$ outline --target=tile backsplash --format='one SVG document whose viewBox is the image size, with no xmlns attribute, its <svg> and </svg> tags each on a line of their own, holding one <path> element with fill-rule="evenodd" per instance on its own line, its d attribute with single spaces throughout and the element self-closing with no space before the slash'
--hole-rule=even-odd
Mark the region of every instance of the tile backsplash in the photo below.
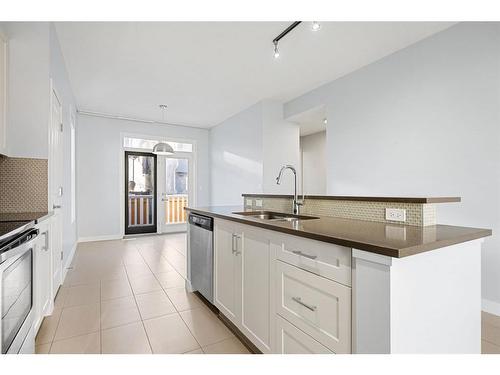
<svg viewBox="0 0 500 375">
<path fill-rule="evenodd" d="M 0 156 L 0 212 L 4 213 L 19 212 L 43 212 L 47 211 L 48 203 L 48 161 L 44 159 L 18 158 L 13 158 Z"/>
<path fill-rule="evenodd" d="M 434 204 L 394 202 L 362 201 L 357 201 L 326 199 L 309 199 L 305 198 L 304 204 L 301 208 L 301 214 L 327 216 L 380 222 L 421 226 L 436 225 L 436 209 Z M 244 197 L 245 209 L 261 209 L 282 212 L 292 212 L 292 199 L 279 197 L 274 198 L 266 197 Z M 397 208 L 406 210 L 406 222 L 401 222 L 391 221 L 385 219 L 385 208 Z M 262 207 L 256 205 L 256 200 L 262 201 Z"/>
</svg>

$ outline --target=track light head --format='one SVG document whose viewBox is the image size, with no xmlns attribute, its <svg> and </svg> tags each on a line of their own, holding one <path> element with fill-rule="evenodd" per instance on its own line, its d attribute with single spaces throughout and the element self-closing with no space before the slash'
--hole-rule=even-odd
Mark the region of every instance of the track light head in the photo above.
<svg viewBox="0 0 500 375">
<path fill-rule="evenodd" d="M 274 42 L 274 57 L 275 59 L 279 58 L 280 54 L 278 48 L 278 42 L 276 42 L 278 41 Z"/>
<path fill-rule="evenodd" d="M 311 29 L 312 27 L 312 31 L 317 31 L 321 28 L 321 24 L 319 22 L 315 21 L 313 21 L 312 24 Z"/>
</svg>

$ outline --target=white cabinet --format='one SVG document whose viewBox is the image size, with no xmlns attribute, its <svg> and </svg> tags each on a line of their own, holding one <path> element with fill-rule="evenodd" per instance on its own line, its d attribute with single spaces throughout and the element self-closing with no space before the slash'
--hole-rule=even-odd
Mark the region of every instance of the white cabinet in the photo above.
<svg viewBox="0 0 500 375">
<path fill-rule="evenodd" d="M 274 276 L 271 241 L 269 237 L 265 236 L 265 231 L 255 229 L 246 225 L 241 239 L 242 243 L 240 257 L 241 257 L 242 289 L 241 287 L 242 295 L 241 299 L 242 303 L 241 330 L 262 352 L 267 353 L 272 351 L 273 322 L 272 319 L 273 298 L 274 288 L 271 287 Z"/>
<path fill-rule="evenodd" d="M 215 294 L 214 299 L 216 307 L 232 322 L 237 326 L 240 315 L 241 304 L 237 300 L 240 293 L 241 272 L 239 272 L 239 267 L 240 261 L 235 250 L 235 227 L 232 223 L 225 221 L 215 220 L 214 235 L 214 254 L 215 258 L 214 263 L 214 284 Z"/>
<path fill-rule="evenodd" d="M 34 326 L 35 332 L 38 330 L 44 316 L 49 315 L 53 307 L 52 299 L 51 286 L 52 275 L 51 268 L 50 233 L 50 219 L 47 219 L 38 225 L 39 233 L 35 243 L 34 266 L 34 313 Z"/>
<path fill-rule="evenodd" d="M 276 318 L 277 337 L 276 354 L 332 354 L 334 353 L 287 321 L 278 315 Z"/>
<path fill-rule="evenodd" d="M 274 329 L 272 322 L 274 303 L 272 296 L 273 291 L 271 287 L 272 272 L 271 251 L 271 241 L 262 236 L 262 231 L 255 230 L 251 227 L 220 220 L 215 220 L 215 305 L 246 337 L 264 353 L 272 352 Z"/>
<path fill-rule="evenodd" d="M 6 144 L 6 120 L 7 98 L 7 40 L 0 29 L 0 154 L 7 155 Z"/>
<path fill-rule="evenodd" d="M 351 353 L 351 249 L 292 236 L 216 218 L 214 229 L 215 258 L 214 267 L 215 298 L 214 302 L 217 308 L 263 353 Z"/>
<path fill-rule="evenodd" d="M 319 342 L 336 353 L 351 353 L 351 289 L 341 284 L 316 275 L 280 261 L 276 261 L 277 275 L 276 282 L 277 292 L 277 313 Z"/>
</svg>

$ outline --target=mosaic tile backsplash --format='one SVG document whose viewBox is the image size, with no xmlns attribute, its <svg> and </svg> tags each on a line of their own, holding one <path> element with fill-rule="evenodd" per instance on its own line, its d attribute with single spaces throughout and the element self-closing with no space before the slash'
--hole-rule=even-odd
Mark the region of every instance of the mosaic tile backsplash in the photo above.
<svg viewBox="0 0 500 375">
<path fill-rule="evenodd" d="M 301 214 L 326 216 L 389 223 L 402 224 L 418 226 L 427 226 L 436 224 L 436 209 L 434 204 L 386 202 L 355 201 L 322 199 L 306 199 L 301 209 Z M 244 197 L 244 204 L 246 209 L 261 209 L 282 212 L 292 212 L 292 199 L 288 198 L 266 198 Z M 406 210 L 406 222 L 401 222 L 391 221 L 385 219 L 385 208 L 397 208 Z M 262 207 L 256 206 L 256 200 L 262 200 Z M 247 204 L 250 199 L 252 204 Z"/>
<path fill-rule="evenodd" d="M 19 212 L 43 212 L 47 211 L 48 203 L 48 161 L 43 159 L 17 158 L 12 158 L 0 156 L 0 212 L 4 213 Z"/>
</svg>

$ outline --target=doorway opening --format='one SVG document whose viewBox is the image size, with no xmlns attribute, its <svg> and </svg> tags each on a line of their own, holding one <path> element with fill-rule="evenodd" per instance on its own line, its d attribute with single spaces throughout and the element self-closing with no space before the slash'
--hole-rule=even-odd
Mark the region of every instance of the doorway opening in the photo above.
<svg viewBox="0 0 500 375">
<path fill-rule="evenodd" d="M 125 151 L 125 235 L 144 233 L 164 233 L 185 232 L 187 228 L 187 214 L 185 210 L 186 206 L 195 204 L 195 146 L 194 141 L 187 141 L 171 140 L 149 136 L 145 138 L 130 135 L 123 137 L 123 147 Z M 159 142 L 168 143 L 175 152 L 171 155 L 156 155 L 151 153 L 154 146 Z M 142 159 L 138 157 L 154 157 L 154 167 L 143 168 L 143 164 L 152 159 Z M 148 186 L 154 186 L 153 190 Z M 132 158 L 137 158 L 132 162 Z"/>
<path fill-rule="evenodd" d="M 131 151 L 125 151 L 125 235 L 134 234 L 157 233 L 157 201 L 156 197 L 157 185 L 157 155 L 150 153 Z"/>
<path fill-rule="evenodd" d="M 326 153 L 327 123 L 326 111 L 324 106 L 320 106 L 305 111 L 287 119 L 288 121 L 296 123 L 299 127 L 300 139 L 300 154 L 301 166 L 300 170 L 302 190 L 305 194 L 314 195 L 323 195 L 327 194 L 327 157 Z"/>
</svg>

